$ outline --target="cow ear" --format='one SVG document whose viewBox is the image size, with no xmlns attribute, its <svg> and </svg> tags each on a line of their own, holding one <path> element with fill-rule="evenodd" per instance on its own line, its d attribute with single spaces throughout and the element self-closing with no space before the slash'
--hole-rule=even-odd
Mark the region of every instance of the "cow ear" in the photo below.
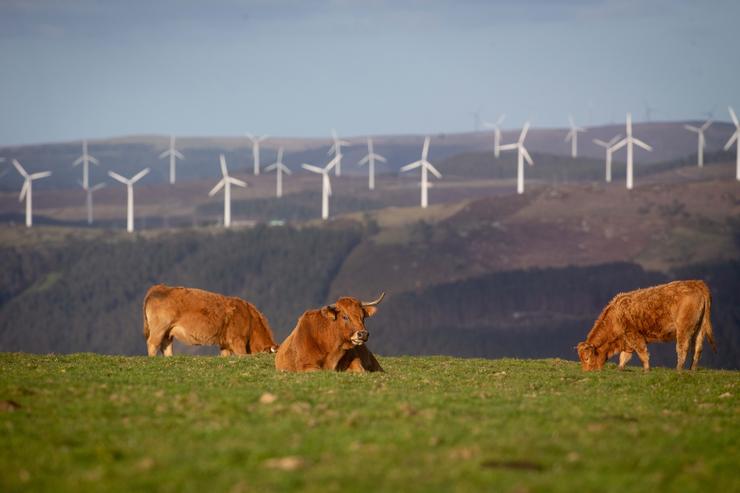
<svg viewBox="0 0 740 493">
<path fill-rule="evenodd" d="M 326 306 L 321 309 L 321 311 L 322 315 L 327 318 L 331 320 L 336 320 L 337 318 L 337 309 L 332 306 Z"/>
<path fill-rule="evenodd" d="M 363 307 L 363 309 L 366 318 L 367 317 L 371 317 L 375 314 L 377 310 L 377 306 L 367 306 Z"/>
</svg>

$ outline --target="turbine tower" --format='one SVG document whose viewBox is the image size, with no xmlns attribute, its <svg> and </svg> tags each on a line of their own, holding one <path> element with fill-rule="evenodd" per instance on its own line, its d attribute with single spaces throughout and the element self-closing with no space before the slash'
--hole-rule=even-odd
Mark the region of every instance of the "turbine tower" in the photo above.
<svg viewBox="0 0 740 493">
<path fill-rule="evenodd" d="M 697 163 L 699 168 L 703 167 L 704 159 L 703 152 L 706 144 L 705 139 L 704 133 L 712 123 L 712 120 L 707 120 L 704 124 L 699 127 L 694 126 L 690 125 L 683 125 L 688 131 L 696 132 L 698 135 Z"/>
<path fill-rule="evenodd" d="M 626 182 L 626 188 L 630 191 L 633 187 L 633 144 L 643 148 L 648 151 L 652 151 L 652 147 L 644 142 L 632 136 L 632 120 L 631 113 L 627 113 L 626 118 L 626 137 L 613 146 L 612 151 L 616 151 L 622 147 L 627 146 L 627 159 Z"/>
<path fill-rule="evenodd" d="M 492 124 L 488 122 L 484 122 L 484 126 L 494 129 L 494 155 L 497 159 L 500 155 L 500 151 L 501 131 L 500 126 L 504 120 L 507 115 L 503 114 L 497 119 L 496 123 Z"/>
<path fill-rule="evenodd" d="M 88 154 L 88 147 L 87 140 L 82 140 L 82 155 L 78 159 L 74 161 L 73 166 L 78 166 L 76 165 L 82 164 L 83 168 L 83 178 L 82 180 L 83 186 L 86 190 L 89 186 L 89 162 L 99 166 L 98 160 L 92 156 Z"/>
<path fill-rule="evenodd" d="M 736 179 L 740 182 L 740 123 L 732 107 L 728 107 L 732 120 L 736 128 L 735 132 L 733 134 L 725 145 L 724 148 L 726 151 L 730 149 L 734 142 L 736 146 Z"/>
<path fill-rule="evenodd" d="M 213 188 L 209 193 L 209 196 L 213 196 L 222 188 L 224 188 L 224 226 L 229 229 L 231 222 L 231 185 L 233 184 L 242 187 L 246 187 L 247 183 L 241 180 L 234 178 L 229 175 L 224 154 L 220 154 L 220 163 L 222 174 L 222 178 Z"/>
<path fill-rule="evenodd" d="M 571 142 L 571 157 L 575 159 L 577 156 L 577 146 L 578 132 L 585 132 L 587 129 L 580 127 L 576 126 L 572 117 L 573 116 L 569 116 L 569 121 L 571 129 L 567 134 L 565 138 L 566 142 L 570 140 Z"/>
<path fill-rule="evenodd" d="M 374 153 L 373 144 L 372 139 L 368 137 L 367 141 L 368 143 L 368 154 L 357 163 L 361 166 L 368 162 L 369 178 L 368 186 L 370 190 L 374 190 L 375 186 L 375 160 L 377 160 L 384 163 L 387 162 L 385 158 L 378 154 Z"/>
<path fill-rule="evenodd" d="M 524 145 L 524 141 L 526 137 L 530 124 L 530 122 L 526 121 L 523 127 L 518 140 L 516 143 L 508 144 L 500 146 L 500 150 L 517 150 L 518 155 L 517 176 L 517 193 L 521 195 L 524 191 L 524 167 L 523 164 L 525 159 L 529 165 L 533 165 L 533 161 L 526 148 Z"/>
<path fill-rule="evenodd" d="M 175 145 L 175 135 L 170 135 L 170 145 L 169 149 L 163 152 L 159 156 L 159 160 L 169 156 L 169 180 L 170 184 L 174 184 L 176 175 L 176 159 L 184 159 L 184 156 L 180 152 L 176 150 Z"/>
<path fill-rule="evenodd" d="M 341 147 L 344 146 L 348 146 L 349 142 L 339 139 L 338 135 L 335 129 L 332 129 L 332 133 L 333 143 L 330 148 L 327 154 L 330 155 L 333 153 L 335 158 L 339 157 L 336 161 L 335 176 L 341 176 L 341 160 L 342 156 Z"/>
<path fill-rule="evenodd" d="M 268 135 L 264 135 L 257 137 L 250 133 L 245 133 L 252 143 L 252 149 L 254 168 L 254 174 L 255 176 L 260 174 L 260 143 L 268 139 L 269 137 Z"/>
<path fill-rule="evenodd" d="M 598 145 L 605 148 L 606 156 L 606 177 L 605 175 L 606 182 L 612 182 L 612 154 L 614 150 L 613 146 L 621 137 L 620 133 L 607 142 L 599 139 L 593 139 L 593 142 Z"/>
<path fill-rule="evenodd" d="M 87 220 L 88 224 L 93 224 L 93 204 L 92 197 L 92 193 L 103 188 L 106 186 L 106 182 L 97 183 L 99 184 L 92 186 L 94 187 L 85 188 L 81 181 L 78 183 L 82 186 L 86 193 L 86 198 Z"/>
<path fill-rule="evenodd" d="M 309 164 L 303 162 L 302 167 L 307 170 L 322 175 L 322 220 L 328 219 L 329 215 L 329 198 L 332 194 L 329 173 L 333 167 L 335 167 L 341 159 L 342 155 L 337 153 L 328 164 L 323 168 Z"/>
<path fill-rule="evenodd" d="M 126 178 L 121 175 L 111 171 L 108 172 L 108 175 L 123 184 L 127 186 L 127 232 L 132 233 L 134 230 L 134 204 L 133 185 L 149 173 L 150 169 L 146 168 L 141 171 L 129 179 Z"/>
<path fill-rule="evenodd" d="M 421 158 L 420 160 L 406 165 L 400 168 L 401 173 L 421 166 L 421 207 L 425 209 L 428 205 L 428 189 L 431 185 L 428 180 L 428 172 L 430 172 L 440 180 L 442 176 L 441 173 L 427 160 L 430 140 L 431 139 L 427 136 L 424 141 Z"/>
<path fill-rule="evenodd" d="M 40 172 L 29 174 L 26 171 L 16 159 L 12 159 L 12 163 L 24 179 L 24 183 L 20 192 L 19 201 L 26 199 L 26 216 L 25 220 L 27 228 L 32 226 L 32 184 L 33 180 L 44 178 L 53 174 L 49 171 Z"/>
<path fill-rule="evenodd" d="M 276 191 L 276 195 L 278 198 L 282 197 L 282 173 L 284 172 L 291 176 L 292 173 L 288 167 L 283 164 L 282 159 L 283 153 L 283 149 L 281 146 L 278 150 L 277 158 L 276 162 L 272 164 L 265 168 L 266 173 L 274 169 L 276 170 L 277 180 Z"/>
</svg>

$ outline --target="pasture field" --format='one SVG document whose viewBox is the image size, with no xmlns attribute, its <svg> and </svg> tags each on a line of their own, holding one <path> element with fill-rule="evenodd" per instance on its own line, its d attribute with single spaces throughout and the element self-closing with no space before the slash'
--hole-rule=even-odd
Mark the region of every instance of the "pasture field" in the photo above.
<svg viewBox="0 0 740 493">
<path fill-rule="evenodd" d="M 406 357 L 380 358 L 386 373 L 357 375 L 326 372 L 307 374 L 276 374 L 271 354 L 240 358 L 177 356 L 169 359 L 78 354 L 65 356 L 4 353 L 0 355 L 0 491 L 107 491 L 238 492 L 261 491 L 601 491 L 740 491 L 740 381 L 738 372 L 710 370 L 680 373 L 660 367 L 646 374 L 634 367 L 619 373 L 611 363 L 603 372 L 583 373 L 575 362 L 561 360 L 465 359 L 446 357 Z"/>
</svg>

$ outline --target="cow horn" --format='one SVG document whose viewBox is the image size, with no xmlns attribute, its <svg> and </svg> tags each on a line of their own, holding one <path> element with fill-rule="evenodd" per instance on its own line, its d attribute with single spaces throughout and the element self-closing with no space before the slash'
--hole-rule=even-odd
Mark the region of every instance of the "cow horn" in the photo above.
<svg viewBox="0 0 740 493">
<path fill-rule="evenodd" d="M 362 306 L 364 307 L 375 306 L 379 304 L 383 299 L 386 293 L 382 292 L 379 297 L 375 300 L 371 302 L 362 302 Z"/>
</svg>

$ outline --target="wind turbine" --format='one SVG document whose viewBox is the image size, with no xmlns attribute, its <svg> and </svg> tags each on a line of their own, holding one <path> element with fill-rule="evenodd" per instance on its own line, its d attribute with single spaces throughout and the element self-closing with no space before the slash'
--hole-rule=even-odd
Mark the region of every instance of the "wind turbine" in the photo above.
<svg viewBox="0 0 740 493">
<path fill-rule="evenodd" d="M 565 137 L 565 141 L 571 140 L 571 154 L 572 158 L 577 158 L 577 142 L 578 132 L 585 132 L 587 129 L 580 127 L 576 126 L 572 117 L 573 116 L 569 116 L 570 130 Z"/>
<path fill-rule="evenodd" d="M 23 201 L 24 197 L 26 200 L 26 227 L 32 227 L 32 184 L 33 180 L 44 178 L 53 174 L 49 171 L 40 172 L 29 174 L 26 171 L 16 159 L 13 159 L 12 162 L 15 167 L 23 177 L 24 181 L 19 198 L 19 201 Z"/>
<path fill-rule="evenodd" d="M 284 172 L 291 176 L 292 173 L 288 167 L 283 164 L 282 159 L 283 153 L 283 149 L 281 146 L 278 150 L 277 158 L 276 162 L 272 164 L 265 168 L 266 173 L 274 169 L 276 170 L 277 180 L 276 191 L 276 195 L 278 198 L 282 197 L 282 173 Z"/>
<path fill-rule="evenodd" d="M 322 175 L 322 219 L 325 220 L 329 218 L 329 198 L 332 194 L 329 173 L 333 167 L 335 167 L 341 159 L 342 155 L 337 153 L 328 164 L 323 168 L 309 164 L 303 162 L 302 167 L 307 170 Z"/>
<path fill-rule="evenodd" d="M 338 156 L 338 160 L 336 162 L 335 172 L 335 176 L 341 176 L 341 160 L 342 156 L 341 147 L 350 145 L 349 141 L 340 140 L 335 129 L 332 129 L 332 133 L 333 143 L 329 150 L 327 154 L 329 155 L 333 153 L 336 159 Z"/>
<path fill-rule="evenodd" d="M 704 162 L 703 155 L 703 151 L 706 145 L 705 140 L 704 132 L 712 123 L 711 119 L 705 122 L 704 124 L 699 127 L 694 126 L 690 125 L 684 125 L 684 128 L 690 131 L 698 133 L 698 140 L 697 163 L 698 167 L 703 167 Z"/>
<path fill-rule="evenodd" d="M 607 142 L 599 139 L 593 139 L 593 142 L 598 145 L 605 148 L 606 154 L 606 182 L 612 182 L 612 154 L 614 150 L 613 147 L 617 141 L 621 138 L 620 133 Z"/>
<path fill-rule="evenodd" d="M 374 153 L 373 142 L 371 138 L 367 138 L 368 146 L 368 154 L 357 163 L 361 166 L 368 162 L 369 168 L 369 180 L 368 185 L 370 190 L 374 190 L 375 186 L 375 160 L 385 163 L 387 159 L 378 154 Z"/>
<path fill-rule="evenodd" d="M 406 165 L 400 168 L 401 173 L 421 166 L 421 207 L 425 209 L 428 205 L 428 189 L 431 185 L 428 180 L 428 171 L 441 180 L 442 174 L 427 160 L 430 140 L 431 139 L 427 136 L 424 141 L 421 158 L 420 160 Z"/>
<path fill-rule="evenodd" d="M 500 151 L 501 131 L 500 126 L 504 120 L 506 116 L 505 114 L 502 114 L 497 120 L 495 124 L 484 122 L 484 126 L 494 129 L 494 155 L 497 159 L 500 155 Z"/>
<path fill-rule="evenodd" d="M 150 168 L 146 168 L 141 171 L 129 179 L 126 178 L 112 171 L 108 171 L 108 175 L 123 184 L 127 186 L 127 232 L 132 233 L 134 230 L 134 206 L 133 185 L 150 172 Z"/>
<path fill-rule="evenodd" d="M 652 151 L 652 147 L 640 140 L 632 136 L 632 120 L 631 113 L 627 113 L 626 118 L 626 137 L 613 146 L 612 150 L 613 152 L 627 145 L 627 159 L 626 182 L 626 188 L 630 191 L 633 187 L 633 144 L 643 148 L 648 151 Z"/>
<path fill-rule="evenodd" d="M 254 168 L 254 175 L 260 175 L 260 143 L 270 137 L 268 135 L 264 135 L 257 137 L 250 133 L 246 133 L 246 136 L 251 140 L 252 144 L 252 149 Z"/>
<path fill-rule="evenodd" d="M 740 124 L 736 115 L 732 107 L 728 107 L 731 117 L 736 128 L 735 132 L 733 134 L 725 145 L 723 150 L 729 150 L 734 142 L 736 146 L 736 179 L 740 182 Z"/>
<path fill-rule="evenodd" d="M 533 161 L 526 148 L 524 145 L 524 141 L 530 125 L 530 122 L 526 121 L 523 127 L 518 140 L 516 143 L 501 145 L 500 150 L 512 150 L 516 149 L 518 153 L 517 182 L 517 193 L 521 195 L 524 191 L 524 168 L 523 164 L 525 159 L 530 166 L 533 165 Z"/>
<path fill-rule="evenodd" d="M 82 181 L 83 185 L 83 188 L 87 189 L 89 185 L 89 162 L 99 166 L 98 160 L 92 156 L 88 154 L 88 147 L 87 140 L 82 140 L 82 147 L 83 153 L 78 159 L 74 161 L 73 166 L 78 166 L 76 165 L 82 164 L 83 168 L 83 177 Z"/>
<path fill-rule="evenodd" d="M 175 135 L 170 135 L 170 145 L 169 149 L 163 152 L 159 156 L 159 160 L 169 156 L 169 161 L 170 173 L 169 180 L 170 184 L 175 184 L 176 168 L 176 159 L 184 159 L 184 156 L 180 152 L 176 150 L 175 145 Z"/>
<path fill-rule="evenodd" d="M 88 224 L 93 224 L 93 210 L 92 212 L 93 204 L 92 197 L 92 193 L 103 188 L 107 185 L 104 181 L 92 187 L 85 188 L 83 184 L 80 182 L 84 189 L 86 193 L 86 198 L 87 220 Z"/>
<path fill-rule="evenodd" d="M 222 188 L 224 188 L 224 225 L 226 228 L 230 227 L 231 221 L 231 185 L 233 184 L 242 187 L 246 187 L 247 183 L 241 180 L 229 176 L 224 154 L 220 154 L 220 163 L 222 174 L 222 178 L 213 188 L 209 193 L 209 196 L 213 196 Z"/>
</svg>

